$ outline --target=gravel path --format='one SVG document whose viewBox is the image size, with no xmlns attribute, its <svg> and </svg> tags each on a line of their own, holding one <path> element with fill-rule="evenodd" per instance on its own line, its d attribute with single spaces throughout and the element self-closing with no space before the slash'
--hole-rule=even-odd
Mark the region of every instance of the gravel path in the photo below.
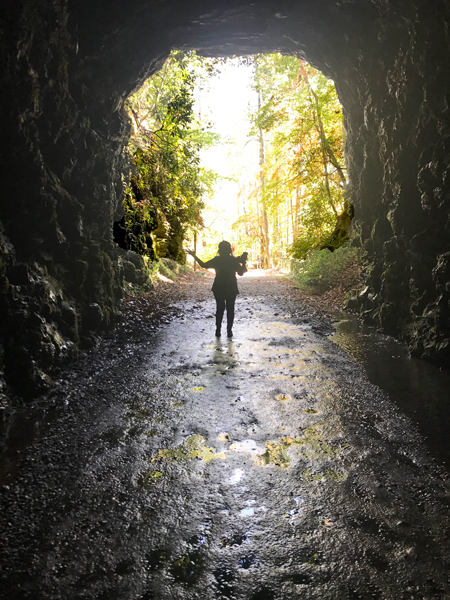
<svg viewBox="0 0 450 600">
<path fill-rule="evenodd" d="M 129 299 L 123 309 L 123 321 L 97 351 L 66 372 L 50 401 L 58 404 L 50 423 L 5 471 L 0 499 L 1 557 L 0 599 L 208 600 L 227 598 L 238 600 L 342 599 L 433 600 L 449 598 L 449 476 L 427 453 L 413 425 L 380 390 L 368 382 L 363 369 L 329 339 L 332 323 L 301 303 L 297 291 L 286 279 L 275 274 L 248 273 L 241 281 L 233 340 L 214 338 L 214 304 L 210 296 L 210 275 L 185 276 L 176 285 L 167 283 L 145 300 Z"/>
</svg>

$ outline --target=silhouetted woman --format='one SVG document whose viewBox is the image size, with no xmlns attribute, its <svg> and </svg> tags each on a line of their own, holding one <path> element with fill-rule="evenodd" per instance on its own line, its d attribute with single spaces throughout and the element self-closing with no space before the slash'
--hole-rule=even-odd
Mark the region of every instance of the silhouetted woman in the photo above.
<svg viewBox="0 0 450 600">
<path fill-rule="evenodd" d="M 212 288 L 216 302 L 216 337 L 220 337 L 221 333 L 221 328 L 225 307 L 227 312 L 227 336 L 231 339 L 234 319 L 235 302 L 237 294 L 239 293 L 236 278 L 236 273 L 242 276 L 247 270 L 245 264 L 248 256 L 246 252 L 237 258 L 232 255 L 232 249 L 230 243 L 226 241 L 221 241 L 218 247 L 218 255 L 208 261 L 204 262 L 195 255 L 193 251 L 187 251 L 197 262 L 200 266 L 207 269 L 212 267 L 216 272 L 216 276 Z"/>
</svg>

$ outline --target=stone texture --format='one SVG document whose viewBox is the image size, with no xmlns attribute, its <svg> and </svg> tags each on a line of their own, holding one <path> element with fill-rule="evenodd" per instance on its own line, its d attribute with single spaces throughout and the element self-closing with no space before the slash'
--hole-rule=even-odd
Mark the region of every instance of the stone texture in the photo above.
<svg viewBox="0 0 450 600">
<path fill-rule="evenodd" d="M 122 107 L 124 99 L 158 66 L 173 46 L 193 48 L 210 55 L 237 54 L 276 50 L 303 56 L 333 79 L 344 107 L 351 200 L 356 207 L 355 240 L 365 249 L 368 292 L 359 303 L 366 316 L 387 332 L 406 337 L 414 353 L 447 365 L 449 361 L 449 256 L 448 175 L 450 156 L 448 2 L 378 0 L 366 1 L 315 0 L 244 3 L 233 0 L 222 4 L 215 0 L 196 2 L 132 0 L 109 3 L 99 0 L 26 0 L 20 3 L 6 0 L 0 40 L 2 78 L 0 120 L 2 128 L 0 234 L 0 331 L 5 378 L 26 398 L 49 385 L 52 368 L 94 342 L 116 314 L 124 275 L 112 237 L 112 222 L 121 215 L 122 174 L 128 169 L 124 152 L 129 127 Z"/>
</svg>

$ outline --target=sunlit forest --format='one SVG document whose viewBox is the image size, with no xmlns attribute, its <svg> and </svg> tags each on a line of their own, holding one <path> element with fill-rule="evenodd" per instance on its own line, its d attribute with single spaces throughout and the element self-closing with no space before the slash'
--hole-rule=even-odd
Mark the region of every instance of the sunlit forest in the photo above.
<svg viewBox="0 0 450 600">
<path fill-rule="evenodd" d="M 279 54 L 257 55 L 230 59 L 204 58 L 193 52 L 173 51 L 161 67 L 125 104 L 132 128 L 129 145 L 130 175 L 124 182 L 124 218 L 115 226 L 116 241 L 125 248 L 131 249 L 152 261 L 166 257 L 181 263 L 186 261 L 185 248 L 192 247 L 207 257 L 214 256 L 218 241 L 227 237 L 237 252 L 249 251 L 249 265 L 256 268 L 287 267 L 292 259 L 305 259 L 312 250 L 328 249 L 333 251 L 347 240 L 353 210 L 346 198 L 347 179 L 344 157 L 344 134 L 342 110 L 333 82 L 302 59 Z M 244 125 L 234 137 L 217 131 L 213 110 L 204 106 L 208 91 L 230 66 L 234 69 L 245 69 L 246 82 Z M 226 149 L 225 158 L 205 162 L 204 157 L 213 148 Z M 232 181 L 232 187 L 225 200 L 217 193 L 225 180 Z M 242 93 L 237 86 L 229 91 L 230 95 Z M 222 105 L 219 109 L 223 118 L 227 108 Z"/>
</svg>

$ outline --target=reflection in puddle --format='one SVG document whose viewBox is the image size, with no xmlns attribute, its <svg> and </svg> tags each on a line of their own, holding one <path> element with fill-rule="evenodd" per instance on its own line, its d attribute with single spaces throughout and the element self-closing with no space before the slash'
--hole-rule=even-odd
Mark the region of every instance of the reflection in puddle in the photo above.
<svg viewBox="0 0 450 600">
<path fill-rule="evenodd" d="M 186 462 L 193 459 L 199 459 L 206 462 L 218 458 L 227 458 L 224 452 L 216 454 L 214 448 L 206 446 L 206 441 L 204 437 L 200 435 L 192 435 L 182 444 L 173 448 L 165 449 L 160 450 L 152 459 L 152 463 L 159 460 Z"/>
<path fill-rule="evenodd" d="M 420 432 L 425 438 L 425 445 L 436 458 L 450 466 L 450 439 L 448 435 L 448 429 L 450 422 L 450 374 L 433 365 L 409 355 L 406 345 L 389 336 L 377 333 L 374 327 L 370 327 L 347 315 L 338 314 L 335 318 L 340 319 L 335 325 L 336 333 L 329 338 L 341 347 L 355 360 L 364 366 L 368 378 L 371 382 L 387 392 L 400 409 L 416 423 Z"/>
<path fill-rule="evenodd" d="M 303 432 L 303 436 L 298 438 L 290 436 L 283 437 L 278 441 L 269 440 L 265 442 L 265 448 L 260 447 L 255 440 L 249 439 L 234 443 L 230 446 L 230 450 L 237 452 L 247 452 L 252 454 L 253 460 L 261 466 L 274 465 L 282 468 L 286 468 L 290 465 L 291 461 L 288 451 L 291 446 L 305 446 L 304 455 L 309 458 L 331 459 L 339 455 L 341 451 L 341 447 L 333 445 L 327 438 L 334 438 L 340 435 L 340 429 L 337 423 L 326 422 L 324 423 L 316 423 L 306 428 Z M 330 471 L 326 478 L 336 481 L 342 481 L 347 475 L 339 473 L 335 475 Z M 239 473 L 239 469 L 234 472 Z"/>
<path fill-rule="evenodd" d="M 240 516 L 253 516 L 255 512 L 255 509 L 251 507 L 248 507 L 243 509 L 239 511 Z"/>
<path fill-rule="evenodd" d="M 283 514 L 283 518 L 287 519 L 288 520 L 293 524 L 294 520 L 303 514 L 303 510 L 301 508 L 297 508 L 289 511 Z"/>
<path fill-rule="evenodd" d="M 259 447 L 255 441 L 251 439 L 247 439 L 249 440 L 244 440 L 240 442 L 235 442 L 230 446 L 230 450 L 238 452 L 252 452 L 258 454 L 264 452 L 263 448 Z"/>
<path fill-rule="evenodd" d="M 266 441 L 266 450 L 253 456 L 257 463 L 263 466 L 273 464 L 282 468 L 287 468 L 292 461 L 287 452 L 291 446 L 305 446 L 304 456 L 315 459 L 320 458 L 330 459 L 337 456 L 340 452 L 340 448 L 336 447 L 327 441 L 326 437 L 336 437 L 339 433 L 339 429 L 336 424 L 326 423 L 317 423 L 305 429 L 301 438 L 295 438 L 290 436 L 282 437 L 279 442 L 271 441 Z M 328 479 L 336 481 L 341 481 L 343 480 L 340 474 L 333 477 L 331 470 Z M 326 434 L 324 430 L 328 430 Z"/>
<path fill-rule="evenodd" d="M 286 401 L 291 399 L 289 395 L 280 393 L 282 394 L 280 394 L 276 395 L 275 398 L 280 401 Z"/>
<path fill-rule="evenodd" d="M 237 484 L 243 477 L 245 473 L 246 472 L 242 469 L 239 468 L 234 470 L 233 475 L 229 478 L 229 482 L 232 486 L 233 485 Z"/>
<path fill-rule="evenodd" d="M 263 465 L 273 464 L 280 467 L 284 468 L 288 467 L 291 460 L 287 454 L 287 450 L 291 444 L 288 444 L 283 441 L 277 443 L 269 440 L 266 444 L 266 451 L 258 458 L 258 462 Z"/>
</svg>

